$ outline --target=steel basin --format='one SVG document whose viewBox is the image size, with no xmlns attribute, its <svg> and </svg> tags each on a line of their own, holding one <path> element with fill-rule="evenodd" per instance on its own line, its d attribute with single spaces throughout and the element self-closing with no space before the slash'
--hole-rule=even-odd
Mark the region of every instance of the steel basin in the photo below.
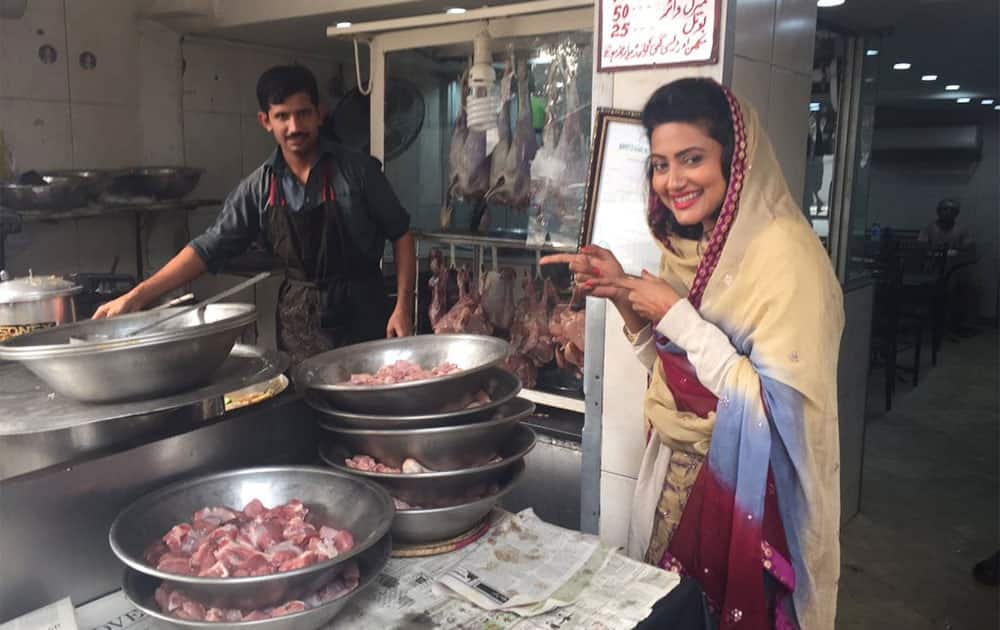
<svg viewBox="0 0 1000 630">
<path fill-rule="evenodd" d="M 88 201 L 88 184 L 85 179 L 77 177 L 47 175 L 43 178 L 47 184 L 22 184 L 10 182 L 0 183 L 0 205 L 16 210 L 48 210 L 61 211 L 86 206 Z"/>
<path fill-rule="evenodd" d="M 337 349 L 311 357 L 299 365 L 292 376 L 298 388 L 322 399 L 329 407 L 355 413 L 378 415 L 418 415 L 465 410 L 475 394 L 487 386 L 489 368 L 499 365 L 508 355 L 509 345 L 506 341 L 493 337 L 473 335 L 422 335 L 367 342 Z M 374 373 L 380 368 L 399 360 L 407 360 L 428 369 L 448 360 L 461 368 L 460 372 L 437 378 L 387 385 L 365 386 L 348 384 L 351 375 L 357 373 Z"/>
<path fill-rule="evenodd" d="M 534 404 L 524 399 L 516 398 L 497 410 L 495 419 L 468 424 L 433 428 L 374 430 L 343 429 L 321 420 L 320 425 L 329 441 L 344 448 L 350 453 L 370 455 L 388 465 L 399 467 L 405 458 L 414 458 L 428 468 L 437 471 L 455 470 L 482 466 L 498 454 L 501 445 L 505 444 L 516 431 L 518 423 L 534 411 Z"/>
<path fill-rule="evenodd" d="M 361 576 L 359 585 L 354 591 L 334 601 L 313 609 L 269 620 L 242 622 L 198 622 L 182 620 L 162 613 L 152 597 L 161 580 L 127 568 L 123 581 L 123 590 L 127 598 L 138 608 L 164 625 L 175 628 L 188 629 L 205 629 L 220 630 L 251 628 L 269 630 L 312 630 L 323 627 L 341 611 L 351 599 L 369 585 L 380 573 L 388 561 L 392 545 L 391 536 L 385 536 L 370 548 L 356 557 Z"/>
<path fill-rule="evenodd" d="M 262 467 L 224 472 L 176 483 L 144 496 L 121 512 L 112 524 L 109 535 L 112 552 L 130 568 L 179 588 L 206 605 L 242 609 L 272 606 L 313 592 L 340 573 L 344 562 L 364 552 L 383 539 L 389 530 L 395 510 L 391 497 L 376 484 L 364 479 L 319 467 Z M 309 522 L 350 530 L 355 540 L 355 548 L 331 560 L 293 571 L 264 576 L 229 578 L 202 578 L 164 573 L 146 564 L 143 559 L 144 550 L 177 523 L 188 522 L 195 511 L 206 506 L 227 506 L 239 509 L 255 498 L 259 499 L 269 508 L 293 499 L 299 499 L 310 509 Z"/>
<path fill-rule="evenodd" d="M 19 361 L 55 391 L 70 398 L 87 402 L 107 402 L 161 396 L 181 391 L 206 381 L 225 360 L 243 329 L 257 320 L 254 305 L 230 303 L 209 305 L 206 309 L 176 318 L 155 331 L 128 338 L 120 337 L 182 307 L 127 315 L 101 320 L 88 320 L 12 338 L 0 344 L 0 359 Z M 71 338 L 93 340 L 80 343 L 69 343 Z"/>
<path fill-rule="evenodd" d="M 322 395 L 314 390 L 305 390 L 305 400 L 312 407 L 324 415 L 323 422 L 332 427 L 337 426 L 360 429 L 409 429 L 435 427 L 473 423 L 495 418 L 498 409 L 510 402 L 521 391 L 521 382 L 517 376 L 501 367 L 493 367 L 488 369 L 484 378 L 484 391 L 491 397 L 491 402 L 469 409 L 418 415 L 369 415 L 337 410 L 330 405 Z"/>
<path fill-rule="evenodd" d="M 505 495 L 521 480 L 525 467 L 524 461 L 520 461 L 506 471 L 505 476 L 499 480 L 502 489 L 497 493 L 472 502 L 448 507 L 429 509 L 397 510 L 391 530 L 394 541 L 412 544 L 425 544 L 447 540 L 469 531 L 484 519 L 500 500 Z"/>
<path fill-rule="evenodd" d="M 57 170 L 41 172 L 40 174 L 43 178 L 48 177 L 63 177 L 78 178 L 83 180 L 83 185 L 90 200 L 98 200 L 101 195 L 105 193 L 114 177 L 120 173 L 120 171 L 103 169 L 82 169 L 78 170 Z"/>
<path fill-rule="evenodd" d="M 160 200 L 179 199 L 191 192 L 197 185 L 205 169 L 188 167 L 146 167 L 127 169 L 116 173 L 108 185 L 103 197 L 108 201 L 129 201 L 149 199 Z"/>
<path fill-rule="evenodd" d="M 414 505 L 435 505 L 467 492 L 472 488 L 480 485 L 487 486 L 502 479 L 509 469 L 521 461 L 534 448 L 536 437 L 534 432 L 525 424 L 517 424 L 513 434 L 498 448 L 501 461 L 457 470 L 413 474 L 364 472 L 347 467 L 344 463 L 345 459 L 356 454 L 348 451 L 343 445 L 321 444 L 319 449 L 321 459 L 336 470 L 376 482 L 388 491 L 391 495 Z"/>
</svg>

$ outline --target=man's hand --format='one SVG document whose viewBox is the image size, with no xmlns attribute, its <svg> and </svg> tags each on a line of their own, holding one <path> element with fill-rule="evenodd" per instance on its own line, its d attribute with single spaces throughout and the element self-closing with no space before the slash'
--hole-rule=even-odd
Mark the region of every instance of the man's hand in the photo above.
<svg viewBox="0 0 1000 630">
<path fill-rule="evenodd" d="M 137 311 L 141 309 L 144 305 L 138 296 L 133 290 L 111 301 L 103 304 L 93 314 L 92 319 L 101 319 Z"/>
<path fill-rule="evenodd" d="M 405 306 L 397 305 L 389 318 L 386 330 L 386 337 L 388 338 L 409 336 L 413 334 L 412 325 L 413 316 L 412 309 Z"/>
</svg>

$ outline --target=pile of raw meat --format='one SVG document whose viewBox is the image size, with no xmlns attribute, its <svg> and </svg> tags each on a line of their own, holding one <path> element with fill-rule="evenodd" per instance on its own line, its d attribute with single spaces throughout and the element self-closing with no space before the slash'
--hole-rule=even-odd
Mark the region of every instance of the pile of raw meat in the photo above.
<svg viewBox="0 0 1000 630">
<path fill-rule="evenodd" d="M 295 570 L 331 559 L 353 548 L 354 540 L 350 532 L 323 525 L 318 527 L 307 522 L 308 510 L 302 502 L 294 499 L 272 509 L 267 508 L 255 498 L 240 511 L 225 507 L 206 507 L 194 513 L 191 523 L 178 523 L 144 552 L 144 559 L 148 564 L 163 572 L 184 575 L 219 578 L 257 576 Z"/>
<path fill-rule="evenodd" d="M 179 590 L 173 589 L 163 583 L 157 589 L 154 598 L 161 611 L 171 616 L 186 620 L 216 622 L 238 622 L 264 620 L 301 612 L 305 610 L 318 607 L 343 597 L 358 587 L 360 580 L 360 573 L 356 563 L 348 562 L 341 573 L 328 584 L 313 594 L 300 600 L 292 600 L 277 606 L 260 609 L 246 609 L 207 607 Z"/>
<path fill-rule="evenodd" d="M 430 379 L 447 375 L 460 371 L 459 366 L 449 362 L 444 362 L 429 369 L 425 369 L 418 365 L 405 360 L 398 360 L 392 364 L 381 367 L 374 374 L 366 373 L 352 374 L 348 383 L 352 385 L 375 386 L 417 381 Z"/>
<path fill-rule="evenodd" d="M 345 460 L 345 465 L 353 469 L 367 472 L 401 474 L 410 474 L 435 472 L 425 467 L 416 460 L 412 458 L 408 458 L 404 460 L 399 468 L 384 464 L 372 457 L 367 455 L 359 454 Z"/>
<path fill-rule="evenodd" d="M 572 370 L 577 374 L 582 373 L 584 353 L 585 311 L 574 307 L 578 300 L 575 294 L 568 303 L 560 304 L 557 291 L 551 280 L 545 279 L 540 294 L 530 276 L 522 280 L 523 298 L 515 303 L 516 274 L 510 267 L 484 273 L 480 292 L 474 289 L 470 272 L 464 268 L 458 272 L 458 300 L 449 304 L 448 288 L 449 274 L 442 261 L 439 249 L 431 252 L 432 277 L 430 283 L 432 295 L 429 315 L 435 334 L 460 333 L 493 335 L 510 340 L 511 353 L 505 366 L 519 376 L 525 387 L 535 387 L 538 369 L 554 360 L 559 367 Z"/>
</svg>

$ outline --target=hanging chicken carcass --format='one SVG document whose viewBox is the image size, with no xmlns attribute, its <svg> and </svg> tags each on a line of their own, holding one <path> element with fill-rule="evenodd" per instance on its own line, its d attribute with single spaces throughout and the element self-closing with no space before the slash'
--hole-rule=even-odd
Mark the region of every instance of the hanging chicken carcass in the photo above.
<svg viewBox="0 0 1000 630">
<path fill-rule="evenodd" d="M 457 303 L 442 317 L 434 327 L 434 334 L 457 333 L 463 333 L 485 335 L 491 335 L 493 330 L 484 312 L 470 272 L 463 268 L 458 273 L 459 298 Z"/>
<path fill-rule="evenodd" d="M 461 76 L 461 105 L 451 137 L 451 145 L 449 149 L 449 181 L 446 204 L 442 209 L 440 220 L 442 230 L 451 226 L 454 201 L 463 200 L 474 203 L 482 199 L 489 187 L 490 163 L 486 150 L 486 132 L 472 129 L 468 127 L 467 100 L 467 84 L 468 70 Z"/>
<path fill-rule="evenodd" d="M 501 141 L 494 150 L 492 158 L 491 186 L 486 195 L 486 202 L 506 205 L 517 211 L 526 209 L 531 201 L 531 164 L 538 150 L 538 146 L 532 124 L 527 64 L 523 62 L 517 64 L 518 98 L 518 116 L 513 138 L 509 134 L 510 118 L 510 103 L 509 76 L 504 77 L 504 101 L 498 120 L 498 125 L 501 131 Z M 488 216 L 478 222 L 480 231 L 484 231 L 489 224 Z"/>
<path fill-rule="evenodd" d="M 556 345 L 555 352 L 556 363 L 561 368 L 570 368 L 579 375 L 583 373 L 584 361 L 585 335 L 585 310 L 575 308 L 578 301 L 578 296 L 575 292 L 568 303 L 557 305 L 553 310 L 549 320 L 549 331 Z"/>
<path fill-rule="evenodd" d="M 549 317 L 551 306 L 558 300 L 553 300 L 555 289 L 550 280 L 546 279 L 541 298 L 537 294 L 533 281 L 530 277 L 526 277 L 523 282 L 524 297 L 518 302 L 511 330 L 511 353 L 528 359 L 538 368 L 554 360 L 554 345 L 549 329 Z"/>
<path fill-rule="evenodd" d="M 448 296 L 448 289 L 449 271 L 444 262 L 442 252 L 436 248 L 431 251 L 429 264 L 431 272 L 431 277 L 428 284 L 431 292 L 431 298 L 428 313 L 430 323 L 433 329 L 448 310 L 447 300 Z"/>
<path fill-rule="evenodd" d="M 509 331 L 513 322 L 515 309 L 514 292 L 514 285 L 516 278 L 516 272 L 511 268 L 505 267 L 497 271 L 491 271 L 483 275 L 481 290 L 481 302 L 483 310 L 492 326 L 502 331 Z"/>
</svg>

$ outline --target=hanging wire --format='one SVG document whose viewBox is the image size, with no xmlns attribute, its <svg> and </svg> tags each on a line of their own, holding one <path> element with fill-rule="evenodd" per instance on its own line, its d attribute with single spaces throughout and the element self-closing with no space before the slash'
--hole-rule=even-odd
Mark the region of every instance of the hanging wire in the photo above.
<svg viewBox="0 0 1000 630">
<path fill-rule="evenodd" d="M 353 38 L 354 56 L 356 75 L 356 79 L 359 93 L 365 96 L 371 95 L 372 87 L 372 80 L 371 76 L 369 77 L 368 86 L 364 87 L 361 80 L 360 69 L 358 41 L 357 37 Z M 371 56 L 371 46 L 370 42 L 364 42 L 369 48 L 370 58 Z"/>
</svg>

